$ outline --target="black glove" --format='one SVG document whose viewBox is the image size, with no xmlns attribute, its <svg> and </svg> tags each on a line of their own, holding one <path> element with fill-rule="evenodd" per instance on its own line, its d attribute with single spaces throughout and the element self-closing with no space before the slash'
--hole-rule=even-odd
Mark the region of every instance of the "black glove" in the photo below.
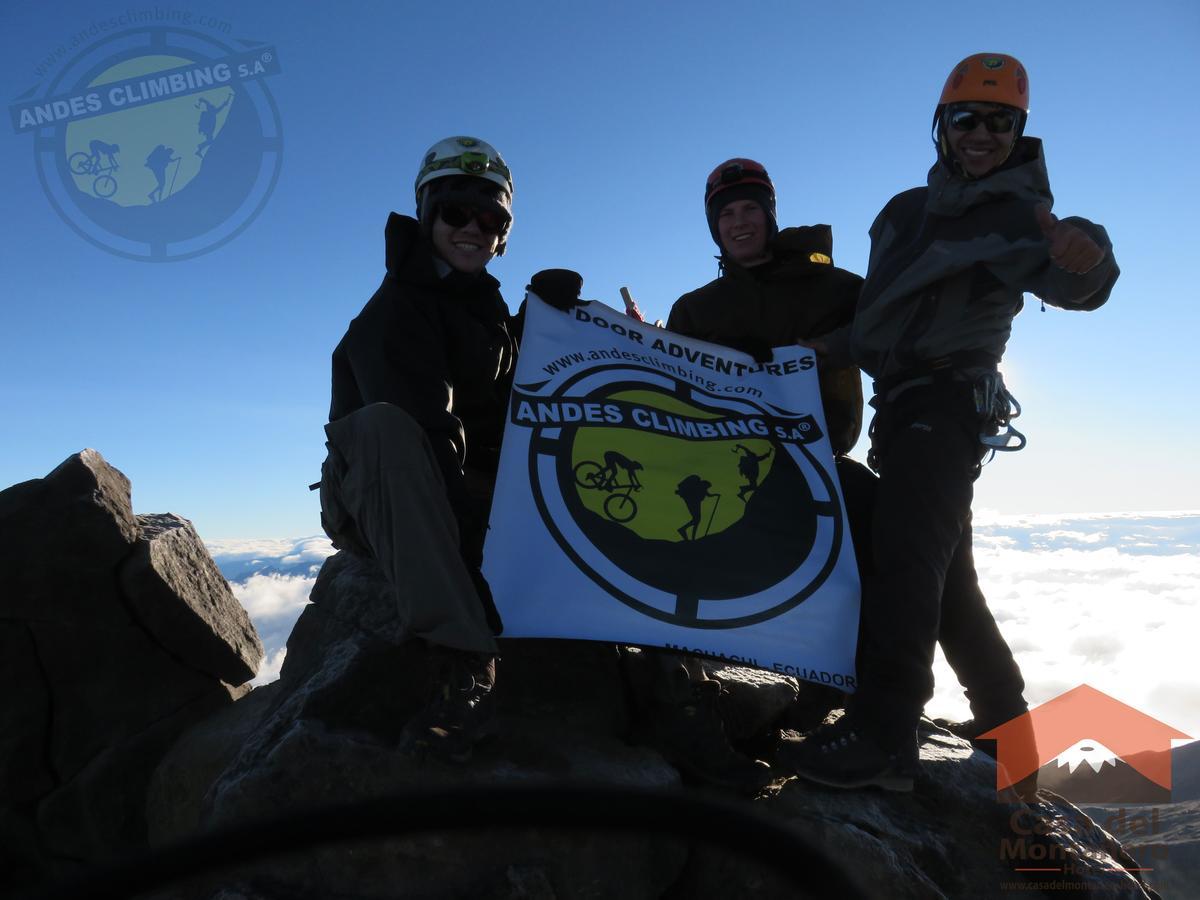
<svg viewBox="0 0 1200 900">
<path fill-rule="evenodd" d="M 767 363 L 773 361 L 773 351 L 766 341 L 750 335 L 746 335 L 734 338 L 721 338 L 721 344 L 748 354 L 759 364 Z"/>
<path fill-rule="evenodd" d="M 548 304 L 561 311 L 568 312 L 575 307 L 581 305 L 580 295 L 583 284 L 582 276 L 572 270 L 564 269 L 546 269 L 535 274 L 526 290 L 535 294 Z"/>
</svg>

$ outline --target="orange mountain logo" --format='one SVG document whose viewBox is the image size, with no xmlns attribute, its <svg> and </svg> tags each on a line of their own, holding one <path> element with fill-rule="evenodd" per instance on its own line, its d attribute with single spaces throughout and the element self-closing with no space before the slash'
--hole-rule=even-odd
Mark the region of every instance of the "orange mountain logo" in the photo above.
<svg viewBox="0 0 1200 900">
<path fill-rule="evenodd" d="M 979 736 L 980 739 L 997 741 L 997 792 L 1003 795 L 1036 773 L 1037 783 L 1075 802 L 1098 803 L 1158 803 L 1170 801 L 1171 779 L 1171 741 L 1189 736 L 1084 683 Z"/>
</svg>

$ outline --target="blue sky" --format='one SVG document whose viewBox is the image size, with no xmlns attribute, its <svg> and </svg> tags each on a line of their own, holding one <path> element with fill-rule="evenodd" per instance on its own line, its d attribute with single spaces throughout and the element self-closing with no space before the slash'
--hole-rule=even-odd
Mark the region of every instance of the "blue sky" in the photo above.
<svg viewBox="0 0 1200 900">
<path fill-rule="evenodd" d="M 1034 302 L 1018 320 L 1005 366 L 1031 446 L 988 469 L 978 485 L 976 507 L 1007 514 L 1200 509 L 1200 484 L 1190 464 L 1200 435 L 1189 373 L 1200 300 L 1191 260 L 1200 177 L 1191 161 L 1200 138 L 1193 84 L 1200 9 L 1191 2 L 968 5 L 871 3 L 615 4 L 514 3 L 502 9 L 458 4 L 242 4 L 198 2 L 156 8 L 193 14 L 193 30 L 224 41 L 257 40 L 277 49 L 280 72 L 266 79 L 283 127 L 283 169 L 260 215 L 237 237 L 206 255 L 167 264 L 124 259 L 83 240 L 53 209 L 36 174 L 33 134 L 9 132 L 0 144 L 8 225 L 1 247 L 0 486 L 42 475 L 74 451 L 93 446 L 131 478 L 138 512 L 173 511 L 192 519 L 205 539 L 301 537 L 318 531 L 317 503 L 304 487 L 318 477 L 328 402 L 330 352 L 382 276 L 382 229 L 388 210 L 412 211 L 411 183 L 424 148 L 447 134 L 475 133 L 500 147 L 516 176 L 515 223 L 508 255 L 491 266 L 514 309 L 532 272 L 565 265 L 585 275 L 585 295 L 616 305 L 620 285 L 629 285 L 648 315 L 665 317 L 674 298 L 714 277 L 713 249 L 702 214 L 702 180 L 715 163 L 738 154 L 761 159 L 776 179 L 781 225 L 826 222 L 834 226 L 836 263 L 861 273 L 865 266 L 869 223 L 892 194 L 922 182 L 933 157 L 927 125 L 949 67 L 971 51 L 992 50 L 1019 55 L 1031 74 L 1030 133 L 1045 138 L 1057 213 L 1084 215 L 1107 226 L 1124 273 L 1108 306 L 1093 314 L 1039 313 Z M 0 71 L 11 102 L 54 79 L 88 40 L 47 66 L 55 48 L 98 20 L 155 4 L 21 3 L 5 6 Z M 142 171 L 141 160 L 130 158 L 124 175 Z"/>
</svg>

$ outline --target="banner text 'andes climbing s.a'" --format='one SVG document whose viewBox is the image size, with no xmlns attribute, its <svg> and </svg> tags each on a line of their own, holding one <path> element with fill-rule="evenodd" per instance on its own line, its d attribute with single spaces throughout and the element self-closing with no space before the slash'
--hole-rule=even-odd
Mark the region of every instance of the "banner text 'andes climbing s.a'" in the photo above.
<svg viewBox="0 0 1200 900">
<path fill-rule="evenodd" d="M 483 569 L 505 622 L 505 637 L 571 638 L 680 649 L 853 690 L 859 585 L 845 512 L 827 440 L 813 352 L 801 347 L 777 348 L 772 362 L 761 365 L 737 351 L 654 328 L 593 301 L 563 313 L 530 296 L 505 433 Z"/>
</svg>

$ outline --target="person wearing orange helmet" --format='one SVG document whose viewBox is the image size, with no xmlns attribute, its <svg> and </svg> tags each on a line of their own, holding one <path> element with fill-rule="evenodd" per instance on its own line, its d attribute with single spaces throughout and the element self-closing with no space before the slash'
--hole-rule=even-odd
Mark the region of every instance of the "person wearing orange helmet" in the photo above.
<svg viewBox="0 0 1200 900">
<path fill-rule="evenodd" d="M 1094 310 L 1107 300 L 1119 273 L 1105 229 L 1082 218 L 1056 219 L 1040 140 L 1023 135 L 1029 108 L 1029 80 L 1024 66 L 1010 55 L 983 52 L 968 57 L 952 69 L 935 110 L 932 133 L 938 157 L 925 186 L 900 193 L 889 202 L 872 224 L 869 268 L 851 327 L 828 337 L 816 347 L 827 362 L 850 358 L 875 379 L 869 462 L 881 476 L 872 518 L 873 575 L 864 581 L 858 691 L 841 720 L 779 750 L 780 762 L 807 780 L 837 787 L 871 786 L 911 791 L 918 764 L 916 726 L 933 690 L 932 662 L 938 642 L 966 691 L 974 719 L 957 730 L 972 738 L 1025 712 L 1023 677 L 979 589 L 971 548 L 972 487 L 987 451 L 1020 449 L 1025 440 L 1009 423 L 1020 412 L 997 370 L 1025 291 L 1062 310 Z"/>
</svg>

